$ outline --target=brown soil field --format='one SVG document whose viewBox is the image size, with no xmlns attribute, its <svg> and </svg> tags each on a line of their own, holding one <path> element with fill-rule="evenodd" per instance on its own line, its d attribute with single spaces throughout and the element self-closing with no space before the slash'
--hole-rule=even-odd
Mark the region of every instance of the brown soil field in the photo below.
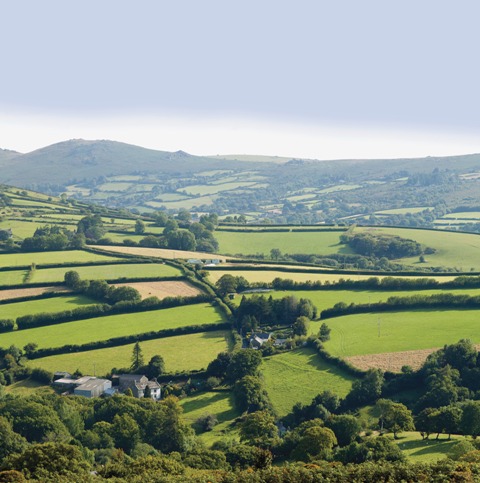
<svg viewBox="0 0 480 483">
<path fill-rule="evenodd" d="M 14 289 L 0 290 L 0 300 L 14 299 L 24 297 L 39 295 L 48 292 L 66 292 L 70 291 L 65 287 L 59 286 L 52 287 L 44 287 L 28 288 Z"/>
<path fill-rule="evenodd" d="M 201 294 L 202 291 L 187 282 L 181 281 L 160 281 L 156 282 L 140 282 L 116 284 L 114 286 L 129 286 L 138 290 L 143 299 L 148 297 L 155 296 L 161 299 L 169 296 L 173 297 L 180 296 L 195 296 Z"/>
<path fill-rule="evenodd" d="M 124 253 L 134 255 L 153 257 L 168 259 L 197 259 L 206 260 L 217 259 L 223 262 L 226 260 L 226 257 L 221 255 L 209 253 L 198 252 L 177 250 L 154 248 L 111 246 L 101 246 L 91 245 L 91 247 L 100 250 L 107 252 L 120 253 Z"/>
<path fill-rule="evenodd" d="M 345 357 L 346 360 L 359 369 L 366 370 L 373 368 L 378 368 L 384 371 L 397 372 L 395 373 L 401 372 L 401 368 L 408 365 L 415 370 L 419 369 L 425 361 L 428 355 L 440 349 L 439 347 L 436 348 L 408 351 L 374 354 Z M 475 345 L 478 351 L 480 348 L 480 344 Z"/>
</svg>

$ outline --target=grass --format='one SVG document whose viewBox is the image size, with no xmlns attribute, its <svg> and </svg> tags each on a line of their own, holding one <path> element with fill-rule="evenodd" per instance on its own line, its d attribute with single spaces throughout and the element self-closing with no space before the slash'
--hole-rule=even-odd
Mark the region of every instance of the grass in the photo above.
<svg viewBox="0 0 480 483">
<path fill-rule="evenodd" d="M 272 296 L 275 300 L 281 298 L 288 296 L 295 296 L 297 299 L 304 298 L 310 299 L 317 308 L 319 313 L 324 309 L 333 307 L 336 303 L 340 302 L 360 304 L 363 303 L 373 303 L 385 301 L 390 297 L 395 296 L 405 297 L 419 294 L 428 295 L 443 293 L 446 291 L 439 289 L 417 291 L 419 290 L 400 291 L 360 290 L 329 290 L 307 291 L 273 291 L 262 294 L 268 297 Z M 448 292 L 458 295 L 467 295 L 471 296 L 480 295 L 480 289 L 458 289 L 454 290 L 448 290 Z M 241 299 L 240 295 L 234 299 L 234 303 L 240 304 Z M 246 297 L 251 297 L 255 294 L 246 294 Z"/>
<path fill-rule="evenodd" d="M 229 333 L 225 331 L 214 331 L 210 332 L 193 334 L 165 338 L 142 342 L 140 344 L 145 361 L 148 362 L 153 355 L 160 354 L 164 359 L 167 372 L 189 371 L 204 368 L 221 352 L 227 350 L 229 345 L 228 340 Z M 86 374 L 106 375 L 113 367 L 120 368 L 130 367 L 133 344 L 128 345 L 78 353 L 57 355 L 34 360 L 28 364 L 32 367 L 40 367 L 53 372 L 59 370 L 73 372 L 77 369 Z"/>
<path fill-rule="evenodd" d="M 15 319 L 20 316 L 39 313 L 50 312 L 50 313 L 73 309 L 78 307 L 95 303 L 95 301 L 87 297 L 79 295 L 63 295 L 61 296 L 43 299 L 12 303 L 0 305 L 1 318 L 10 319 Z M 2 334 L 0 334 L 0 341 L 2 338 Z"/>
<path fill-rule="evenodd" d="M 101 185 L 97 188 L 101 190 L 99 191 L 114 192 L 122 192 L 127 191 L 130 187 L 131 189 L 132 184 L 127 182 L 109 182 Z"/>
<path fill-rule="evenodd" d="M 479 220 L 480 222 L 480 212 L 455 212 L 457 213 L 452 213 L 445 215 L 444 215 L 443 219 L 447 219 L 452 220 L 450 219 L 469 220 Z"/>
<path fill-rule="evenodd" d="M 73 250 L 69 251 L 36 252 L 32 253 L 22 253 L 0 254 L 0 267 L 5 267 L 28 266 L 34 263 L 37 265 L 57 263 L 81 263 L 93 261 L 105 261 L 118 260 L 118 257 L 105 255 L 100 255 L 80 250 Z"/>
<path fill-rule="evenodd" d="M 340 244 L 340 239 L 341 231 L 335 232 L 283 232 L 277 233 L 273 232 L 247 233 L 229 232 L 218 230 L 214 233 L 219 243 L 220 253 L 241 254 L 270 254 L 271 248 L 276 248 L 280 249 L 282 253 L 287 253 L 291 254 L 298 253 L 325 255 L 335 253 L 353 253 L 346 245 Z"/>
<path fill-rule="evenodd" d="M 40 348 L 51 347 L 58 347 L 69 344 L 84 344 L 89 342 L 105 340 L 112 338 L 192 325 L 201 324 L 218 324 L 223 322 L 222 317 L 218 311 L 209 304 L 196 304 L 191 305 L 153 311 L 125 314 L 113 315 L 64 323 L 42 327 L 9 332 L 0 334 L 0 347 L 8 347 L 13 344 L 18 347 L 22 347 L 29 342 L 36 342 Z"/>
<path fill-rule="evenodd" d="M 211 205 L 215 200 L 219 196 L 215 195 L 209 196 L 204 196 L 176 201 L 167 202 L 151 201 L 146 202 L 145 205 L 154 208 L 158 208 L 165 207 L 168 209 L 178 210 L 183 208 L 189 210 L 196 206 Z"/>
<path fill-rule="evenodd" d="M 452 439 L 450 441 L 447 439 L 448 435 L 441 435 L 437 441 L 432 434 L 428 440 L 423 440 L 418 432 L 405 432 L 399 434 L 399 439 L 395 441 L 403 452 L 411 462 L 421 462 L 430 463 L 446 457 L 457 441 L 464 439 L 462 436 L 452 435 Z"/>
<path fill-rule="evenodd" d="M 201 417 L 208 414 L 216 415 L 219 423 L 214 427 L 212 431 L 200 433 L 200 437 L 206 444 L 210 445 L 216 440 L 220 439 L 224 436 L 235 437 L 236 433 L 231 426 L 234 421 L 241 414 L 235 409 L 232 393 L 228 391 L 203 392 L 183 399 L 179 402 L 184 411 L 185 420 L 195 427 L 195 422 Z"/>
<path fill-rule="evenodd" d="M 329 319 L 325 321 L 331 329 L 331 340 L 325 343 L 325 348 L 331 353 L 341 357 L 435 348 L 456 342 L 460 339 L 467 338 L 476 343 L 480 343 L 480 335 L 478 327 L 479 310 L 416 310 L 396 312 L 358 314 Z M 380 336 L 378 336 L 379 328 L 380 324 Z"/>
<path fill-rule="evenodd" d="M 377 215 L 387 215 L 400 214 L 419 213 L 425 210 L 433 210 L 433 207 L 429 206 L 426 206 L 422 207 L 417 207 L 401 208 L 386 210 L 378 211 L 374 213 Z"/>
<path fill-rule="evenodd" d="M 0 272 L 0 286 L 13 285 L 22 284 L 29 270 L 15 270 L 17 271 L 12 271 Z"/>
<path fill-rule="evenodd" d="M 44 226 L 48 224 L 54 224 L 55 222 L 53 219 L 52 221 L 39 219 L 36 221 L 7 220 L 0 222 L 0 229 L 4 230 L 11 228 L 13 233 L 14 239 L 22 239 L 33 236 L 37 228 Z M 63 225 L 61 226 L 71 230 L 76 228 L 75 224 L 70 225 Z"/>
<path fill-rule="evenodd" d="M 65 272 L 72 270 L 77 271 L 82 279 L 111 279 L 141 277 L 179 277 L 183 275 L 177 268 L 162 264 L 151 264 L 127 264 L 109 265 L 87 266 L 82 266 L 62 268 L 37 269 L 32 277 L 31 282 L 38 282 L 47 283 L 59 281 L 63 281 Z M 0 280 L 2 280 L 4 273 L 0 273 Z"/>
<path fill-rule="evenodd" d="M 33 394 L 50 394 L 55 393 L 53 389 L 50 385 L 46 385 L 29 379 L 25 379 L 4 387 L 7 394 L 22 396 L 30 396 Z"/>
<path fill-rule="evenodd" d="M 233 190 L 238 188 L 247 187 L 251 187 L 256 183 L 253 181 L 235 181 L 233 182 L 228 182 L 219 184 L 205 185 L 193 185 L 182 188 L 178 190 L 181 193 L 185 193 L 190 195 L 197 196 L 213 195 L 221 192 Z"/>
<path fill-rule="evenodd" d="M 305 348 L 265 358 L 261 367 L 265 380 L 266 389 L 279 416 L 285 416 L 292 408 L 295 403 L 300 402 L 304 404 L 310 403 L 315 396 L 325 390 L 329 390 L 343 398 L 349 391 L 354 378 L 334 366 L 323 361 L 313 349 Z"/>
<path fill-rule="evenodd" d="M 318 191 L 319 194 L 326 194 L 334 192 L 343 191 L 353 190 L 356 189 L 361 188 L 361 185 L 355 184 L 344 184 L 342 185 L 338 185 L 323 189 Z"/>
<path fill-rule="evenodd" d="M 442 266 L 450 268 L 455 268 L 467 272 L 471 270 L 480 271 L 480 235 L 463 233 L 458 233 L 441 230 L 428 230 L 393 228 L 379 228 L 357 228 L 358 231 L 367 231 L 373 233 L 396 235 L 400 236 L 404 238 L 412 239 L 425 246 L 431 247 L 435 249 L 436 253 L 425 256 L 427 262 L 423 263 L 418 263 L 418 257 L 402 258 L 400 263 L 423 267 Z"/>
<path fill-rule="evenodd" d="M 381 279 L 384 276 L 374 275 L 337 274 L 321 273 L 307 273 L 287 272 L 272 270 L 260 270 L 256 271 L 250 270 L 210 270 L 209 277 L 214 283 L 222 276 L 226 274 L 230 274 L 234 276 L 242 276 L 250 282 L 262 282 L 266 283 L 271 282 L 276 278 L 288 279 L 299 282 L 314 281 L 330 282 L 335 282 L 340 279 L 361 280 L 365 280 L 374 276 Z M 443 277 L 433 276 L 432 279 L 443 281 L 453 280 L 457 275 Z M 423 277 L 412 277 L 405 276 L 403 277 L 395 275 L 395 278 L 425 278 Z M 392 276 L 392 273 L 384 275 L 387 276 Z"/>
</svg>

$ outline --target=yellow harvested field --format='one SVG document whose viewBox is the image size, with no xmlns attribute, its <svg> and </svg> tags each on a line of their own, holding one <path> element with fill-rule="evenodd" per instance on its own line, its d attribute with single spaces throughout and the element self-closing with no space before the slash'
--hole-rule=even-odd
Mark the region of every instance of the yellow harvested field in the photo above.
<svg viewBox="0 0 480 483">
<path fill-rule="evenodd" d="M 115 284 L 115 286 L 129 286 L 135 288 L 141 295 L 142 299 L 154 296 L 158 297 L 160 299 L 167 297 L 176 297 L 180 296 L 189 297 L 198 295 L 202 293 L 201 290 L 187 282 L 181 281 L 160 281 L 156 282 L 139 282 Z"/>
<path fill-rule="evenodd" d="M 343 274 L 315 273 L 310 274 L 308 273 L 288 272 L 272 270 L 260 270 L 256 271 L 252 270 L 209 270 L 209 277 L 212 282 L 216 282 L 220 277 L 226 274 L 230 274 L 234 276 L 242 276 L 250 282 L 260 282 L 267 283 L 272 282 L 275 278 L 288 279 L 298 282 L 314 281 L 331 282 L 336 282 L 341 279 L 360 280 L 365 280 L 375 276 L 381 279 L 387 276 L 392 277 L 392 274 L 380 275 L 375 274 L 369 275 Z M 439 281 L 450 281 L 457 277 L 455 276 L 431 277 Z M 421 277 L 407 276 L 402 277 L 395 274 L 395 278 L 425 278 L 427 275 Z"/>
<path fill-rule="evenodd" d="M 199 252 L 176 250 L 155 248 L 151 248 L 120 246 L 102 246 L 90 245 L 90 247 L 100 250 L 108 254 L 115 253 L 126 253 L 124 254 L 152 257 L 156 257 L 166 259 L 199 259 L 206 260 L 217 259 L 223 262 L 226 260 L 226 257 L 221 255 L 216 254 Z"/>
<path fill-rule="evenodd" d="M 49 287 L 40 287 L 28 288 L 14 289 L 0 290 L 0 300 L 6 300 L 39 295 L 50 292 L 61 293 L 69 292 L 68 288 L 61 286 L 51 286 Z"/>
<path fill-rule="evenodd" d="M 402 366 L 410 366 L 412 369 L 417 370 L 423 365 L 428 355 L 440 349 L 439 347 L 435 348 L 416 350 L 385 353 L 364 355 L 346 357 L 344 359 L 359 369 L 366 370 L 373 368 L 378 368 L 382 370 L 397 373 L 401 372 Z M 476 344 L 476 349 L 480 351 L 480 344 Z"/>
</svg>

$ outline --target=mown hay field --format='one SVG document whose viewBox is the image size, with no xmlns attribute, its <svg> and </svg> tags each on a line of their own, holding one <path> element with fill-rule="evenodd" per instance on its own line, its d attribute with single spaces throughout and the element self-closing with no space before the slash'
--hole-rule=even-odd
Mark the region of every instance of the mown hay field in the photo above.
<svg viewBox="0 0 480 483">
<path fill-rule="evenodd" d="M 300 402 L 307 405 L 316 395 L 328 389 L 342 398 L 349 392 L 354 378 L 338 368 L 323 361 L 314 349 L 304 348 L 265 358 L 261 366 L 261 370 L 265 380 L 265 386 L 275 409 L 281 417 L 289 413 L 295 403 Z"/>
<path fill-rule="evenodd" d="M 21 347 L 30 342 L 36 342 L 39 348 L 56 347 L 72 344 L 80 345 L 90 342 L 106 340 L 112 338 L 193 325 L 212 324 L 219 324 L 223 322 L 221 314 L 209 304 L 197 304 L 159 310 L 126 314 L 112 315 L 23 330 L 14 331 L 0 334 L 0 347 L 8 347 L 12 344 Z"/>
<path fill-rule="evenodd" d="M 164 358 L 166 371 L 171 372 L 198 370 L 204 368 L 221 352 L 228 350 L 229 346 L 229 331 L 214 331 L 208 332 L 177 336 L 146 341 L 140 343 L 145 362 L 158 353 Z M 128 368 L 131 364 L 131 357 L 134 344 L 127 345 L 97 350 L 52 356 L 29 361 L 28 365 L 32 367 L 40 367 L 50 371 L 64 371 L 73 372 L 78 369 L 85 374 L 105 375 L 110 372 L 112 368 Z"/>
<path fill-rule="evenodd" d="M 331 340 L 325 343 L 325 349 L 334 355 L 342 357 L 370 354 L 380 354 L 392 352 L 435 348 L 454 343 L 461 339 L 470 339 L 475 343 L 480 343 L 480 333 L 478 329 L 480 310 L 414 310 L 408 311 L 358 314 L 333 318 L 324 320 L 331 329 Z"/>
<path fill-rule="evenodd" d="M 311 273 L 289 272 L 274 270 L 240 270 L 216 269 L 209 271 L 209 278 L 214 283 L 220 279 L 223 275 L 228 274 L 235 276 L 241 276 L 252 283 L 258 282 L 267 283 L 272 282 L 275 278 L 288 279 L 298 282 L 317 281 L 333 283 L 341 279 L 350 280 L 367 280 L 373 276 L 381 279 L 387 277 L 392 277 L 391 272 L 383 276 L 377 274 L 367 275 L 324 273 Z M 453 275 L 451 276 L 435 276 L 427 277 L 440 281 L 451 281 L 459 275 Z M 420 278 L 427 278 L 424 276 L 419 277 L 413 276 L 399 276 L 395 274 L 395 278 L 403 279 Z"/>
<path fill-rule="evenodd" d="M 142 298 L 146 298 L 155 296 L 161 299 L 168 297 L 179 297 L 177 296 L 189 297 L 198 295 L 203 292 L 198 288 L 185 281 L 161 281 L 155 282 L 139 282 L 114 284 L 116 287 L 123 286 L 129 286 L 138 290 Z"/>
</svg>

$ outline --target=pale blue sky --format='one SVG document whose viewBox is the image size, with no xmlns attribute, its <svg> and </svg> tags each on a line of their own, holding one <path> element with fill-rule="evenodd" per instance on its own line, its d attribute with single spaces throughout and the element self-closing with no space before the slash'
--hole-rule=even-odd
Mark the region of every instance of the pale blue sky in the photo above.
<svg viewBox="0 0 480 483">
<path fill-rule="evenodd" d="M 146 0 L 139 2 L 116 0 L 69 2 L 64 0 L 18 1 L 1 3 L 0 49 L 2 66 L 0 85 L 0 147 L 27 150 L 70 137 L 111 138 L 161 149 L 183 149 L 202 154 L 222 152 L 251 152 L 319 157 L 358 157 L 391 155 L 417 155 L 480 151 L 480 109 L 477 25 L 480 12 L 478 1 L 321 1 L 176 1 Z"/>
</svg>

